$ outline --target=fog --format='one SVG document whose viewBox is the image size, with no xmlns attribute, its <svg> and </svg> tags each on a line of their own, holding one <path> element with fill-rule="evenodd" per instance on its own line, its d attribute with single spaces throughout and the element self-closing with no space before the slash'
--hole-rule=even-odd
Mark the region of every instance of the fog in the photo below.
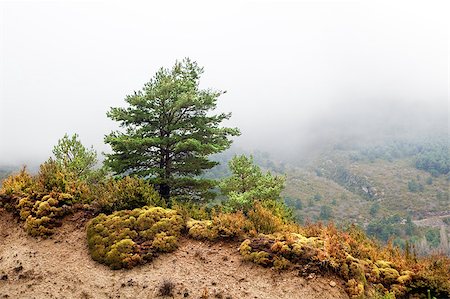
<svg viewBox="0 0 450 299">
<path fill-rule="evenodd" d="M 84 145 L 92 145 L 99 153 L 111 150 L 103 142 L 104 135 L 117 128 L 116 124 L 105 116 L 109 108 L 124 105 L 125 96 L 141 88 L 161 66 L 171 67 L 176 59 L 190 57 L 206 68 L 200 85 L 227 91 L 219 100 L 218 111 L 232 112 L 233 116 L 225 125 L 240 127 L 242 135 L 234 139 L 237 146 L 271 152 L 282 158 L 301 156 L 325 143 L 346 139 L 368 141 L 390 136 L 449 134 L 449 34 L 448 1 L 223 1 L 120 1 L 1 1 L 0 10 L 0 165 L 37 164 L 50 157 L 53 145 L 66 133 L 78 133 Z"/>
</svg>

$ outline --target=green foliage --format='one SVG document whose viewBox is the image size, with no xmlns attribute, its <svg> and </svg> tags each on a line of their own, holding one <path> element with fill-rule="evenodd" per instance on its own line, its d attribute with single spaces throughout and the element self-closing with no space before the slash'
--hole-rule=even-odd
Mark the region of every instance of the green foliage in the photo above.
<svg viewBox="0 0 450 299">
<path fill-rule="evenodd" d="M 314 199 L 315 201 L 319 201 L 323 198 L 322 197 L 321 195 L 317 193 L 317 194 L 314 195 Z"/>
<path fill-rule="evenodd" d="M 59 140 L 57 145 L 53 149 L 53 153 L 55 157 L 55 162 L 64 170 L 72 174 L 78 178 L 85 179 L 95 174 L 93 169 L 97 162 L 97 155 L 95 151 L 92 147 L 89 149 L 84 146 L 78 138 L 79 137 L 76 133 L 70 137 L 66 133 L 63 138 Z"/>
<path fill-rule="evenodd" d="M 302 210 L 303 208 L 303 204 L 301 200 L 301 199 L 294 198 L 290 197 L 285 197 L 284 200 L 284 204 L 285 202 L 286 206 L 290 207 L 296 210 Z"/>
<path fill-rule="evenodd" d="M 251 222 L 252 222 L 255 229 L 259 233 L 269 234 L 280 230 L 283 226 L 283 216 L 273 212 L 274 210 L 273 208 L 269 209 L 258 203 L 256 203 L 253 209 L 249 210 L 248 217 Z"/>
<path fill-rule="evenodd" d="M 380 206 L 378 202 L 376 202 L 372 204 L 370 208 L 369 212 L 372 217 L 376 216 L 380 208 Z"/>
<path fill-rule="evenodd" d="M 183 201 L 171 200 L 171 208 L 175 210 L 187 221 L 192 218 L 198 220 L 202 220 L 211 219 L 211 215 L 215 212 L 214 208 L 212 209 L 205 205 L 197 202 L 187 201 Z"/>
<path fill-rule="evenodd" d="M 39 173 L 34 179 L 37 185 L 33 191 L 45 193 L 48 193 L 53 191 L 63 193 L 67 193 L 72 195 L 74 199 L 73 202 L 81 202 L 86 203 L 92 200 L 92 196 L 90 188 L 87 182 L 74 175 L 74 173 L 70 172 L 51 158 L 49 160 L 40 165 Z"/>
<path fill-rule="evenodd" d="M 142 207 L 144 208 L 117 212 L 108 216 L 101 214 L 89 222 L 87 229 L 87 235 L 89 251 L 93 259 L 109 266 L 113 269 L 130 268 L 142 263 L 150 260 L 159 253 L 166 252 L 170 252 L 176 249 L 178 245 L 178 239 L 184 226 L 184 222 L 181 216 L 174 210 L 166 209 L 159 207 Z"/>
<path fill-rule="evenodd" d="M 94 201 L 93 205 L 97 211 L 105 213 L 110 213 L 114 211 L 125 210 L 129 210 L 146 206 L 160 206 L 165 207 L 166 205 L 165 201 L 161 199 L 159 195 L 150 184 L 142 179 L 127 176 L 120 179 L 110 179 L 103 183 L 101 187 L 98 188 L 98 198 Z"/>
<path fill-rule="evenodd" d="M 376 220 L 371 221 L 368 225 L 366 231 L 369 236 L 374 237 L 385 242 L 387 242 L 389 238 L 400 235 L 400 230 L 399 225 L 401 218 L 397 215 L 396 215 L 382 219 Z"/>
<path fill-rule="evenodd" d="M 430 247 L 437 248 L 439 245 L 441 240 L 440 239 L 440 235 L 439 230 L 434 228 L 431 228 L 426 231 L 425 235 L 427 242 L 432 246 Z"/>
<path fill-rule="evenodd" d="M 320 212 L 319 217 L 321 220 L 328 220 L 332 218 L 333 214 L 332 208 L 330 206 L 326 205 L 322 205 L 320 208 Z"/>
<path fill-rule="evenodd" d="M 422 192 L 424 189 L 423 185 L 419 182 L 416 182 L 416 180 L 410 180 L 408 183 L 408 190 L 411 192 Z"/>
<path fill-rule="evenodd" d="M 255 202 L 259 202 L 262 206 L 271 210 L 278 216 L 289 220 L 292 216 L 292 212 L 281 200 L 280 194 L 284 186 L 285 178 L 280 176 L 274 176 L 269 172 L 263 173 L 259 166 L 254 164 L 252 156 L 248 157 L 244 155 L 236 156 L 229 162 L 229 166 L 232 173 L 230 177 L 224 179 L 220 184 L 221 192 L 229 198 L 225 204 L 230 211 L 242 210 L 246 214 L 255 204 Z"/>
<path fill-rule="evenodd" d="M 374 146 L 370 146 L 365 148 L 360 149 L 358 153 L 351 155 L 351 160 L 356 161 L 370 161 L 372 162 L 378 159 L 386 160 L 391 162 L 394 160 L 417 155 L 424 147 L 424 142 L 419 142 L 403 141 L 397 140 L 399 141 L 390 142 L 386 144 Z"/>
<path fill-rule="evenodd" d="M 434 143 L 436 144 L 431 144 L 424 148 L 417 157 L 415 162 L 416 168 L 424 170 L 430 172 L 432 175 L 437 176 L 441 174 L 448 174 L 450 171 L 450 149 L 447 143 Z"/>
<path fill-rule="evenodd" d="M 409 236 L 413 236 L 416 232 L 417 228 L 415 224 L 412 221 L 412 220 L 411 216 L 408 216 L 406 221 L 405 234 Z"/>
<path fill-rule="evenodd" d="M 205 171 L 218 163 L 209 160 L 208 156 L 222 151 L 228 148 L 232 142 L 228 137 L 239 135 L 239 131 L 235 128 L 220 127 L 221 122 L 230 118 L 231 114 L 210 114 L 216 107 L 218 98 L 223 92 L 199 88 L 199 79 L 204 70 L 188 58 L 176 63 L 171 69 L 161 68 L 142 90 L 127 96 L 125 100 L 129 107 L 124 108 L 111 108 L 107 115 L 111 119 L 120 123 L 125 132 L 114 131 L 105 138 L 105 142 L 111 145 L 113 153 L 107 155 L 106 164 L 118 175 L 136 175 L 146 179 L 157 186 L 161 197 L 167 200 L 171 197 L 197 199 L 211 198 L 215 194 L 209 191 L 215 182 L 198 177 Z"/>
</svg>

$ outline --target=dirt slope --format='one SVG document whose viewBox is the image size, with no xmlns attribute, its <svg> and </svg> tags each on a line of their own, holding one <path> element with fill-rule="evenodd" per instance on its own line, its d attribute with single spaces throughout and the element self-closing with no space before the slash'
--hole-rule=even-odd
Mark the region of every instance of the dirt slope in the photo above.
<svg viewBox="0 0 450 299">
<path fill-rule="evenodd" d="M 159 298 L 159 289 L 163 280 L 168 279 L 175 284 L 173 298 L 348 298 L 339 279 L 326 277 L 302 278 L 295 271 L 280 273 L 248 263 L 242 262 L 235 245 L 225 243 L 211 244 L 185 239 L 181 243 L 179 249 L 174 253 L 162 255 L 149 264 L 129 270 L 114 271 L 91 260 L 86 246 L 84 226 L 77 228 L 74 221 L 68 220 L 51 239 L 40 240 L 27 236 L 18 223 L 7 213 L 0 209 L 0 298 Z M 330 285 L 331 281 L 337 282 L 335 286 Z"/>
</svg>

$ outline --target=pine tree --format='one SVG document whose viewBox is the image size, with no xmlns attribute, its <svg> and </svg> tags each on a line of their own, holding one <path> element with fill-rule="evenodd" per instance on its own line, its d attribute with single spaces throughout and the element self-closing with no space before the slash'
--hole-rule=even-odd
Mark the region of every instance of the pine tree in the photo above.
<svg viewBox="0 0 450 299">
<path fill-rule="evenodd" d="M 196 200 L 210 198 L 214 195 L 210 190 L 214 185 L 214 181 L 200 178 L 203 171 L 211 168 L 218 163 L 208 159 L 209 155 L 223 151 L 231 145 L 230 137 L 239 135 L 239 130 L 235 128 L 220 127 L 221 122 L 230 118 L 232 113 L 213 114 L 212 112 L 216 107 L 218 97 L 225 92 L 199 88 L 199 79 L 204 70 L 195 63 L 187 58 L 180 62 L 178 60 L 171 69 L 161 68 L 151 80 L 144 85 L 143 89 L 125 98 L 128 108 L 113 108 L 106 114 L 113 120 L 119 122 L 125 132 L 118 131 L 112 132 L 105 137 L 105 142 L 111 145 L 113 152 L 107 155 L 106 163 L 117 175 L 135 175 L 146 179 L 156 187 L 162 198 L 167 199 L 171 197 L 192 199 Z"/>
</svg>

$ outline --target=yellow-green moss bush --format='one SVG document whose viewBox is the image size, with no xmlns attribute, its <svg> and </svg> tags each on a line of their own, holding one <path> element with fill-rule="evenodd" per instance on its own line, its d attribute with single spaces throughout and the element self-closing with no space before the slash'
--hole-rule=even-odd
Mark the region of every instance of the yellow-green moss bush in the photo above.
<svg viewBox="0 0 450 299">
<path fill-rule="evenodd" d="M 239 250 L 244 259 L 265 266 L 272 266 L 277 269 L 282 269 L 286 268 L 290 265 L 300 264 L 306 261 L 309 263 L 318 263 L 319 252 L 323 250 L 323 241 L 315 237 L 308 238 L 302 235 L 295 233 L 291 233 L 289 234 L 281 234 L 277 236 L 273 235 L 260 235 L 255 238 L 245 240 L 241 245 Z"/>
<path fill-rule="evenodd" d="M 260 205 L 257 205 L 246 215 L 241 211 L 230 213 L 225 213 L 221 212 L 213 215 L 212 219 L 200 220 L 191 219 L 187 221 L 187 226 L 190 236 L 196 239 L 206 239 L 210 240 L 223 239 L 227 239 L 242 240 L 249 237 L 255 236 L 259 233 L 271 233 L 277 231 L 282 231 L 290 226 L 285 224 L 284 224 L 282 220 Z"/>
<path fill-rule="evenodd" d="M 355 240 L 347 234 L 329 227 L 327 228 L 321 227 L 322 232 L 316 230 L 313 236 L 308 237 L 302 234 L 285 232 L 266 235 L 261 234 L 256 237 L 247 239 L 241 243 L 239 250 L 244 259 L 264 266 L 279 269 L 294 267 L 302 268 L 306 265 L 316 271 L 331 271 L 348 282 L 346 288 L 351 298 L 370 298 L 374 292 L 393 296 L 402 297 L 412 294 L 423 294 L 428 290 L 438 298 L 447 298 L 450 294 L 450 259 L 442 257 L 428 261 L 407 261 L 394 251 L 385 248 L 376 253 L 373 247 L 360 251 L 361 255 L 357 258 L 350 253 L 358 252 L 353 248 Z M 368 242 L 361 240 L 365 246 L 373 246 Z M 379 258 L 381 257 L 389 258 L 389 260 Z"/>
<path fill-rule="evenodd" d="M 174 210 L 157 207 L 144 207 L 139 209 L 119 211 L 109 215 L 101 214 L 89 222 L 87 229 L 87 235 L 89 250 L 93 259 L 109 266 L 113 269 L 130 268 L 146 261 L 150 260 L 157 254 L 163 252 L 170 252 L 176 249 L 178 245 L 178 240 L 184 225 L 183 218 Z"/>
<path fill-rule="evenodd" d="M 10 175 L 2 182 L 2 186 L 0 189 L 0 207 L 4 207 L 8 210 L 13 212 L 16 210 L 16 206 L 18 202 L 22 197 L 26 196 L 29 192 L 35 188 L 35 182 L 32 176 L 27 172 L 25 167 L 20 170 L 20 173 Z"/>
<path fill-rule="evenodd" d="M 25 197 L 20 200 L 16 207 L 19 212 L 20 218 L 25 221 L 24 227 L 28 234 L 35 236 L 47 236 L 53 233 L 55 227 L 60 226 L 62 218 L 72 210 L 70 204 L 73 199 L 72 195 L 66 193 L 52 192 L 46 195 L 34 193 Z"/>
<path fill-rule="evenodd" d="M 220 213 L 211 220 L 196 220 L 192 219 L 187 222 L 188 234 L 195 239 L 202 239 L 215 240 L 220 238 L 223 239 L 232 239 L 241 240 L 251 235 L 255 235 L 256 233 L 253 223 L 241 212 L 236 212 L 234 213 Z"/>
</svg>

